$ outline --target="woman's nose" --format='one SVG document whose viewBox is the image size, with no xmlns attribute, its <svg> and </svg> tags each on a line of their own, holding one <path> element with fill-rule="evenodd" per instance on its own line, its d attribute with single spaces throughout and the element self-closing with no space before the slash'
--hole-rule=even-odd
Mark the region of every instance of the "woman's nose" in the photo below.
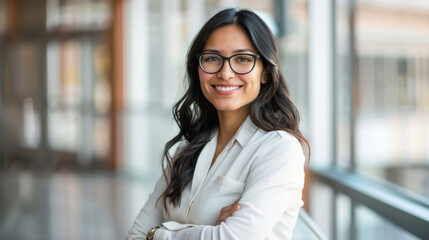
<svg viewBox="0 0 429 240">
<path fill-rule="evenodd" d="M 225 61 L 221 69 L 217 74 L 218 77 L 223 79 L 226 80 L 227 80 L 235 76 L 235 72 L 232 69 L 229 61 L 225 60 Z"/>
</svg>

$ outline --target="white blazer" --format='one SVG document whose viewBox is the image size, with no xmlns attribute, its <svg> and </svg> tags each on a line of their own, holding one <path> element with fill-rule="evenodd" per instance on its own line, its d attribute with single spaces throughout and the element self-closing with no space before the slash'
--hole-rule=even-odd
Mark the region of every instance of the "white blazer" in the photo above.
<svg viewBox="0 0 429 240">
<path fill-rule="evenodd" d="M 298 217 L 299 210 L 302 205 L 302 191 L 304 184 L 304 165 L 305 159 L 302 148 L 298 140 L 292 135 L 284 131 L 278 131 L 266 132 L 256 127 L 248 116 L 245 121 L 210 168 L 216 148 L 217 138 L 217 132 L 206 145 L 198 158 L 192 182 L 186 186 L 182 194 L 180 206 L 176 207 L 168 204 L 169 216 L 163 209 L 161 200 L 156 204 L 158 198 L 164 190 L 166 185 L 163 175 L 158 181 L 153 192 L 137 217 L 126 239 L 130 240 L 139 239 L 146 239 L 146 234 L 152 227 L 161 226 L 155 233 L 154 239 L 159 240 L 216 240 L 221 239 L 260 240 L 264 239 L 279 240 L 291 239 L 292 233 Z M 241 209 L 237 211 L 222 224 L 214 226 L 222 208 L 235 202 L 240 197 Z"/>
</svg>

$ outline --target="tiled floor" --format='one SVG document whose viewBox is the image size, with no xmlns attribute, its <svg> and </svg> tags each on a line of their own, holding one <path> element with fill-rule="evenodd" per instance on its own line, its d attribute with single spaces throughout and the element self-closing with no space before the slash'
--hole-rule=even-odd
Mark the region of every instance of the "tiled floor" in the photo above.
<svg viewBox="0 0 429 240">
<path fill-rule="evenodd" d="M 45 240 L 106 239 L 123 239 L 133 220 L 146 200 L 149 193 L 152 189 L 153 183 L 144 184 L 143 181 L 134 181 L 129 178 L 115 174 L 102 172 L 80 173 L 63 173 L 35 174 L 27 172 L 1 173 L 0 222 L 0 239 L 21 240 L 27 239 L 36 240 L 41 239 Z"/>
<path fill-rule="evenodd" d="M 147 199 L 148 194 L 152 191 L 154 180 L 134 180 L 123 175 L 103 172 L 73 173 L 54 173 L 36 174 L 28 172 L 0 172 L 0 240 L 84 240 L 101 239 L 105 240 L 124 239 L 127 231 L 131 226 L 134 219 Z M 300 217 L 294 232 L 294 239 L 317 239 Z"/>
</svg>

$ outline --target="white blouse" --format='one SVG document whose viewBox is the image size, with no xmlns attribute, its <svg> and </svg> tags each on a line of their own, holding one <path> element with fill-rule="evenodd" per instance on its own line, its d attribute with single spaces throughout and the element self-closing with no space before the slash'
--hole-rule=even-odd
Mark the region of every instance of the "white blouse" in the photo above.
<svg viewBox="0 0 429 240">
<path fill-rule="evenodd" d="M 200 240 L 254 239 L 259 240 L 263 239 L 278 240 L 291 239 L 292 233 L 297 220 L 299 210 L 303 203 L 301 199 L 304 182 L 304 166 L 305 158 L 299 141 L 292 135 L 284 131 L 278 131 L 266 132 L 256 127 L 248 116 L 243 124 L 218 157 L 210 169 L 217 143 L 217 133 L 204 147 L 198 159 L 192 182 L 186 186 L 182 194 L 180 206 L 176 207 L 168 204 L 169 216 L 163 209 L 161 200 L 156 204 L 158 198 L 165 188 L 166 184 L 163 175 L 158 181 L 153 192 L 137 217 L 132 227 L 128 233 L 127 239 L 146 239 L 146 234 L 152 227 L 161 226 L 155 233 L 154 239 L 160 240 L 169 239 L 191 240 L 196 239 Z M 222 208 L 233 203 L 240 197 L 240 209 L 218 226 L 214 226 Z"/>
</svg>

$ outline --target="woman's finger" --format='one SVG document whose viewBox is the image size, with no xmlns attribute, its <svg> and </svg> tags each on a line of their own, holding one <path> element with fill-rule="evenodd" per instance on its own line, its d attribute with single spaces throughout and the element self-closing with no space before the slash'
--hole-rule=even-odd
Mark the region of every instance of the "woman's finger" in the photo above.
<svg viewBox="0 0 429 240">
<path fill-rule="evenodd" d="M 233 213 L 241 208 L 241 207 L 238 203 L 240 199 L 239 197 L 233 204 L 232 204 L 222 208 L 217 221 L 215 225 L 218 225 L 222 222 L 226 221 L 227 218 L 231 216 L 232 216 Z"/>
</svg>

